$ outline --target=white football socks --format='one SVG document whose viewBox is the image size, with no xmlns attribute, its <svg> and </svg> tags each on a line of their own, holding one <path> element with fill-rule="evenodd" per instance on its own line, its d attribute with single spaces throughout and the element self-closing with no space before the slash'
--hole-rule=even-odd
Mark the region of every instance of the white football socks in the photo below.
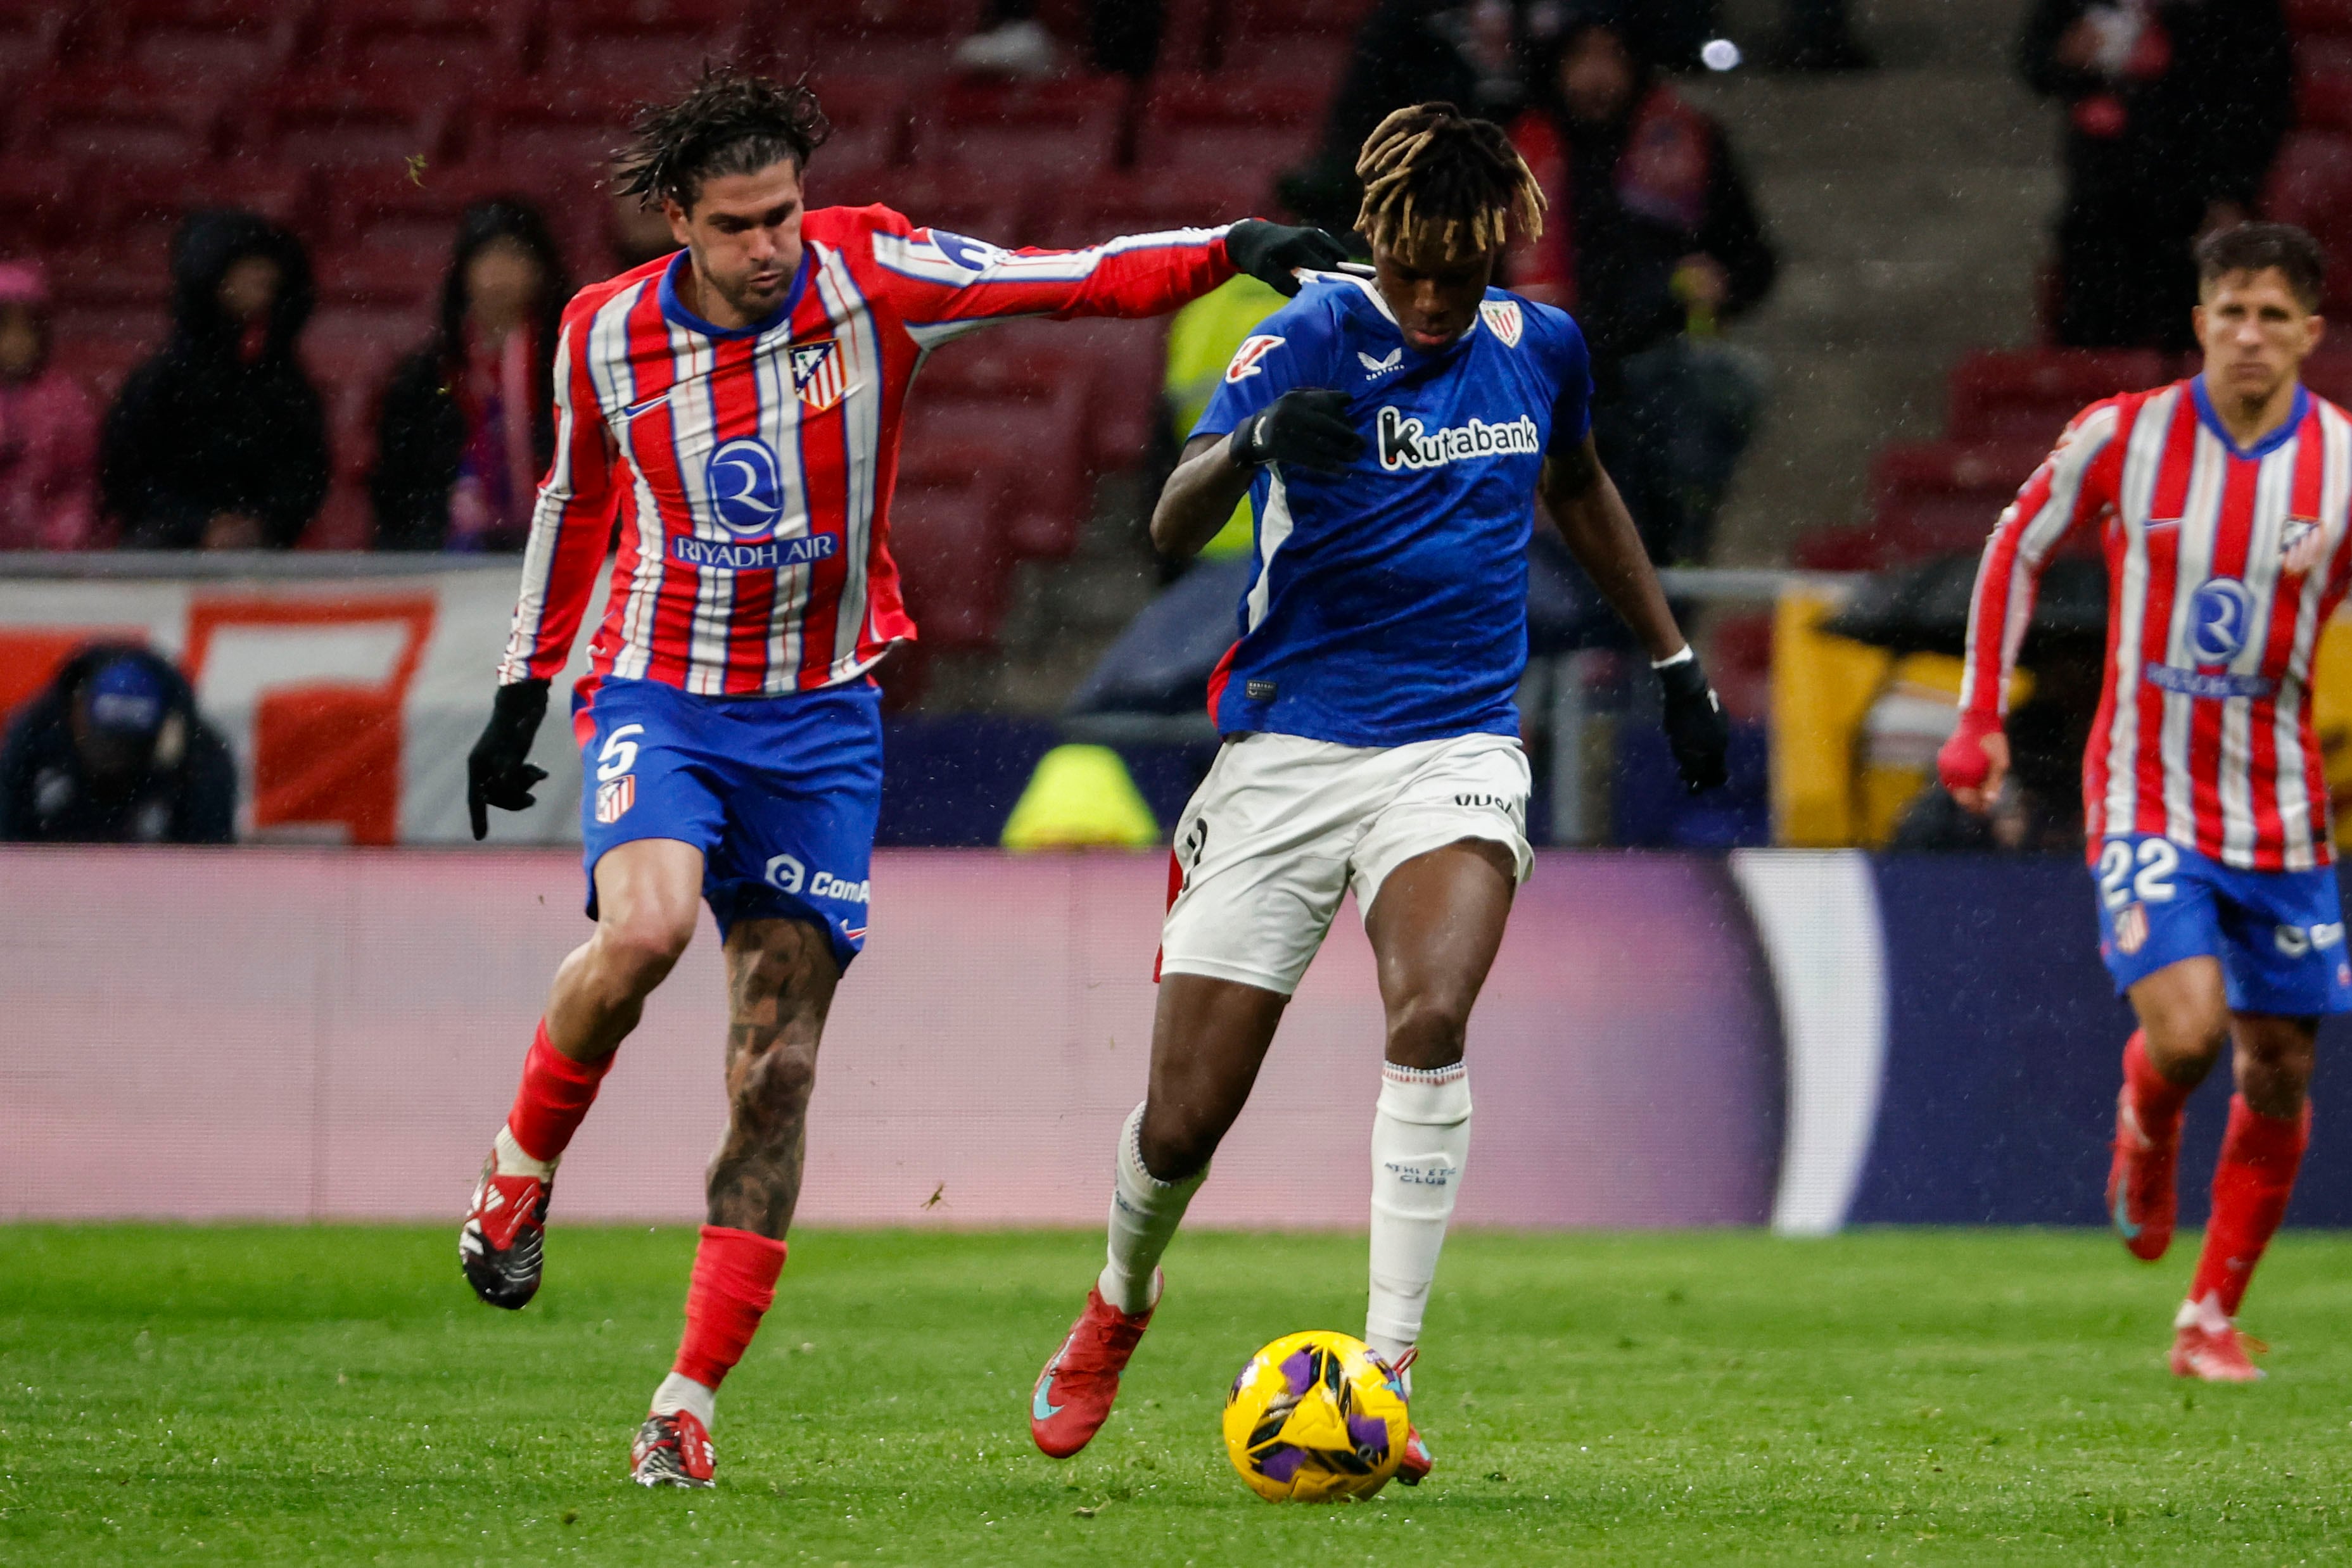
<svg viewBox="0 0 2352 1568">
<path fill-rule="evenodd" d="M 1427 1071 L 1385 1063 L 1371 1142 L 1372 1186 L 1370 1205 L 1370 1284 L 1365 1341 L 1391 1364 L 1418 1341 L 1448 1221 L 1454 1210 L 1469 1145 L 1472 1105 L 1465 1064 Z"/>
<path fill-rule="evenodd" d="M 558 1162 L 537 1160 L 524 1151 L 507 1126 L 502 1124 L 494 1140 L 494 1157 L 497 1173 L 502 1176 L 530 1176 L 544 1181 L 551 1177 Z"/>
<path fill-rule="evenodd" d="M 673 1370 L 657 1388 L 649 1408 L 649 1415 L 658 1416 L 688 1411 L 697 1417 L 708 1431 L 715 1420 L 715 1390 Z"/>
<path fill-rule="evenodd" d="M 1193 1197 L 1208 1173 L 1206 1168 L 1180 1181 L 1163 1182 L 1151 1176 L 1141 1161 L 1139 1144 L 1145 1106 L 1139 1104 L 1122 1126 L 1116 1156 L 1114 1193 L 1108 1217 L 1108 1260 L 1097 1286 L 1105 1301 L 1123 1313 L 1139 1313 L 1157 1305 L 1157 1266 Z"/>
</svg>

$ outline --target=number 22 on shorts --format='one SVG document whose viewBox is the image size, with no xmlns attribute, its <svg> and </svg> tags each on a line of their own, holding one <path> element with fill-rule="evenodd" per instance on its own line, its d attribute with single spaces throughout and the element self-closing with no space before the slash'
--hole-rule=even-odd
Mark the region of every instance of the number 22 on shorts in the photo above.
<svg viewBox="0 0 2352 1568">
<path fill-rule="evenodd" d="M 2135 897 L 2145 903 L 2164 903 L 2176 896 L 2172 880 L 2179 865 L 2179 851 L 2168 840 L 2150 837 L 2134 845 L 2129 840 L 2113 839 L 2104 844 L 2098 865 L 2098 879 L 2104 902 L 2110 910 L 2119 908 Z"/>
</svg>

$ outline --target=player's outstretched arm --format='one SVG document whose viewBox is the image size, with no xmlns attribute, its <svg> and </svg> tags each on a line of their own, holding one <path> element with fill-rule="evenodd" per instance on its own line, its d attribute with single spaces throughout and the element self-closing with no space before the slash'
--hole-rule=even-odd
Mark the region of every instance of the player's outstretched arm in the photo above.
<svg viewBox="0 0 2352 1568">
<path fill-rule="evenodd" d="M 1202 434 L 1190 440 L 1155 508 L 1150 529 L 1155 547 L 1170 556 L 1184 559 L 1198 552 L 1223 526 L 1262 465 L 1283 462 L 1318 472 L 1337 472 L 1363 453 L 1365 439 L 1347 420 L 1347 393 L 1323 389 L 1293 389 L 1244 420 L 1228 434 Z"/>
<path fill-rule="evenodd" d="M 1617 489 L 1600 462 L 1590 433 L 1579 445 L 1553 449 L 1545 463 L 1538 490 L 1570 550 L 1641 643 L 1661 681 L 1664 695 L 1664 727 L 1682 777 L 1693 793 L 1722 785 L 1727 778 L 1728 728 L 1717 696 L 1674 617 L 1633 522 Z"/>
</svg>

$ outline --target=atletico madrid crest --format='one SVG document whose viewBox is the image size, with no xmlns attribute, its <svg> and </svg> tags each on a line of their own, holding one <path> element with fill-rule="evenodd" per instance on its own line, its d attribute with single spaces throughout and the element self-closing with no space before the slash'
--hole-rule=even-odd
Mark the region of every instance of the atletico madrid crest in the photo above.
<svg viewBox="0 0 2352 1568">
<path fill-rule="evenodd" d="M 595 819 L 599 824 L 609 825 L 619 821 L 634 804 L 635 779 L 632 773 L 599 785 L 595 800 Z"/>
<path fill-rule="evenodd" d="M 2147 915 L 2144 904 L 2137 901 L 2128 904 L 2116 914 L 2114 922 L 2116 947 L 2126 956 L 2136 955 L 2145 944 L 2148 935 Z"/>
<path fill-rule="evenodd" d="M 801 402 L 813 413 L 823 413 L 838 403 L 847 390 L 845 374 L 835 340 L 830 339 L 790 348 L 791 365 L 795 390 Z"/>
</svg>

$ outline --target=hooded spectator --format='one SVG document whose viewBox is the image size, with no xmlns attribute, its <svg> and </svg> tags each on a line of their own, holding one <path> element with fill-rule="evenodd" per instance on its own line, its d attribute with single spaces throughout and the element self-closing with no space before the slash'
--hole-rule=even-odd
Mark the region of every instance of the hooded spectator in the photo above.
<svg viewBox="0 0 2352 1568">
<path fill-rule="evenodd" d="M 199 716 L 189 685 L 168 661 L 142 648 L 100 643 L 85 649 L 66 663 L 46 688 L 16 714 L 0 743 L 0 841 L 226 843 L 234 838 L 236 768 L 222 737 Z"/>
<path fill-rule="evenodd" d="M 96 524 L 97 407 L 79 383 L 52 361 L 48 287 L 37 263 L 0 262 L 0 549 L 79 549 L 90 546 Z"/>
<path fill-rule="evenodd" d="M 2294 114 L 2293 42 L 2278 0 L 2036 0 L 2020 44 L 2020 68 L 2033 90 L 2062 100 L 2068 110 L 2063 143 L 2068 189 L 2057 228 L 2059 271 L 2054 336 L 2068 346 L 2190 350 L 2197 281 L 2191 249 L 2199 235 L 2244 220 L 2258 202 L 2264 177 Z"/>
<path fill-rule="evenodd" d="M 536 486 L 553 452 L 552 361 L 561 313 L 571 290 L 559 249 L 538 209 L 517 198 L 478 202 L 465 212 L 442 294 L 439 324 L 431 340 L 396 366 L 384 394 L 379 429 L 378 463 L 370 479 L 380 549 L 520 550 L 528 534 Z"/>
<path fill-rule="evenodd" d="M 1654 559 L 1670 563 L 1705 560 L 1720 501 L 1751 433 L 1762 397 L 1761 373 L 1747 357 L 1716 339 L 1720 326 L 1758 304 L 1773 285 L 1778 263 L 1721 126 L 1660 79 L 1617 25 L 1586 16 L 1571 23 L 1534 56 L 1530 108 L 1513 124 L 1513 138 L 1549 199 L 1543 236 L 1509 259 L 1510 287 L 1575 313 L 1593 357 L 1595 441 Z"/>
<path fill-rule="evenodd" d="M 248 212 L 214 211 L 192 214 L 173 239 L 173 329 L 163 350 L 133 371 L 107 417 L 100 455 L 106 507 L 122 522 L 126 546 L 155 549 L 289 549 L 315 516 L 327 492 L 330 470 L 325 415 L 320 396 L 296 357 L 296 340 L 312 308 L 314 294 L 308 256 L 293 235 Z"/>
</svg>

